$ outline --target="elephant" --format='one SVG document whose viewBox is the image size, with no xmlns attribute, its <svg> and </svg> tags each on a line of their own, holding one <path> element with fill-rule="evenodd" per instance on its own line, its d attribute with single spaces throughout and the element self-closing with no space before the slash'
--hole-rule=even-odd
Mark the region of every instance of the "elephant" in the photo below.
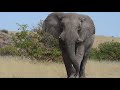
<svg viewBox="0 0 120 90">
<path fill-rule="evenodd" d="M 72 13 L 56 12 L 52 12 L 54 13 L 50 13 L 43 22 L 43 30 L 48 33 L 52 35 L 53 35 L 53 37 L 58 39 L 59 43 L 59 46 L 62 53 L 62 58 L 65 66 L 67 77 L 68 78 L 84 78 L 86 77 L 85 70 L 86 65 L 88 58 L 90 54 L 91 49 L 93 45 L 95 37 L 95 26 L 93 21 L 90 16 L 82 14 Z"/>
</svg>

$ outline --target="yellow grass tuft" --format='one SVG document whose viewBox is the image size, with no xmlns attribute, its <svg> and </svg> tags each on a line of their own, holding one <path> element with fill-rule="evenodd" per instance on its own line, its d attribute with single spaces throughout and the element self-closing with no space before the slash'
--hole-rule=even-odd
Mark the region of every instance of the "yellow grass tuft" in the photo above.
<svg viewBox="0 0 120 90">
<path fill-rule="evenodd" d="M 0 56 L 0 78 L 66 78 L 66 73 L 65 69 L 64 64 L 60 63 L 48 62 L 42 62 L 32 61 L 28 59 L 22 59 L 18 57 L 6 57 Z M 86 66 L 86 72 L 87 78 L 120 78 L 120 62 L 103 61 L 99 62 L 100 61 L 93 61 L 89 60 Z"/>
<path fill-rule="evenodd" d="M 88 79 L 89 78 L 120 78 L 120 62 L 105 61 L 93 61 L 89 60 L 86 66 L 86 71 Z"/>
<path fill-rule="evenodd" d="M 13 77 L 18 78 L 49 78 L 49 77 L 53 78 L 57 78 L 62 77 L 62 74 L 64 77 L 65 73 L 65 72 L 63 64 L 61 64 L 50 62 L 42 62 L 32 61 L 28 59 L 22 59 L 18 57 L 0 57 L 0 77 L 7 78 L 5 77 L 11 78 L 15 78 Z"/>
</svg>

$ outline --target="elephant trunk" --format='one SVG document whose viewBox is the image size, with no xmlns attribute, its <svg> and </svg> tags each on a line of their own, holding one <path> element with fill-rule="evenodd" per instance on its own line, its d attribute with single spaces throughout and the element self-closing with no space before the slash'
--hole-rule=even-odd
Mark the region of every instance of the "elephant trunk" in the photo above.
<svg viewBox="0 0 120 90">
<path fill-rule="evenodd" d="M 81 49 L 85 49 L 81 47 L 81 44 L 79 48 L 77 44 L 77 43 L 82 42 L 82 41 L 76 33 L 72 33 L 70 34 L 69 32 L 68 36 L 66 33 L 67 38 L 65 38 L 65 44 L 67 53 L 72 64 L 76 71 L 76 77 L 80 76 L 79 75 L 81 62 L 83 57 L 82 52 L 83 50 Z"/>
<path fill-rule="evenodd" d="M 75 44 L 69 44 L 71 45 L 67 45 L 67 52 L 71 62 L 76 69 L 78 71 L 79 71 L 79 67 L 78 63 L 79 63 L 76 56 L 75 49 Z"/>
<path fill-rule="evenodd" d="M 75 53 L 75 45 L 68 45 L 70 46 L 66 45 L 69 46 L 67 48 L 67 52 L 69 57 L 71 61 L 71 62 L 75 61 L 76 56 Z"/>
<path fill-rule="evenodd" d="M 65 40 L 66 50 L 70 59 L 73 64 L 73 65 L 78 63 L 77 60 L 78 62 L 76 54 L 76 44 L 78 40 L 81 41 L 81 38 L 80 40 L 79 35 L 71 30 L 70 32 L 69 30 L 68 34 L 67 32 L 65 36 L 66 36 L 64 42 Z"/>
</svg>

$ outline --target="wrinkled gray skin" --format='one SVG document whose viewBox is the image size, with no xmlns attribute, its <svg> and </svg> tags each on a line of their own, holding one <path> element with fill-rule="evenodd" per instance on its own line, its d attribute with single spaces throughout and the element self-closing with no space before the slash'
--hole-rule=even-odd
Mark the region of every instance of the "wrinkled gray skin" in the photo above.
<svg viewBox="0 0 120 90">
<path fill-rule="evenodd" d="M 67 78 L 80 78 L 85 77 L 85 66 L 87 62 L 88 56 L 94 41 L 95 35 L 95 28 L 94 24 L 92 20 L 89 16 L 85 15 L 81 15 L 73 13 L 59 13 L 55 12 L 57 13 L 52 13 L 48 15 L 48 16 L 44 21 L 43 26 L 43 30 L 44 30 L 49 33 L 53 35 L 55 38 L 59 39 L 59 43 L 61 51 L 62 51 L 62 55 L 63 59 L 66 69 L 67 74 Z"/>
</svg>

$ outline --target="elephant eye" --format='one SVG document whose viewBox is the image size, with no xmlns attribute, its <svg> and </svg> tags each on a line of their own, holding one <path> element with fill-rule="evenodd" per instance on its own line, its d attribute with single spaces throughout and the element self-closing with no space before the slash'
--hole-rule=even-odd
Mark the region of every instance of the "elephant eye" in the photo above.
<svg viewBox="0 0 120 90">
<path fill-rule="evenodd" d="M 62 22 L 61 24 L 61 28 L 63 29 L 64 28 L 64 24 Z"/>
<path fill-rule="evenodd" d="M 78 29 L 78 33 L 79 32 L 82 30 Z"/>
<path fill-rule="evenodd" d="M 81 30 L 80 25 L 77 30 L 77 31 L 79 34 Z"/>
</svg>

